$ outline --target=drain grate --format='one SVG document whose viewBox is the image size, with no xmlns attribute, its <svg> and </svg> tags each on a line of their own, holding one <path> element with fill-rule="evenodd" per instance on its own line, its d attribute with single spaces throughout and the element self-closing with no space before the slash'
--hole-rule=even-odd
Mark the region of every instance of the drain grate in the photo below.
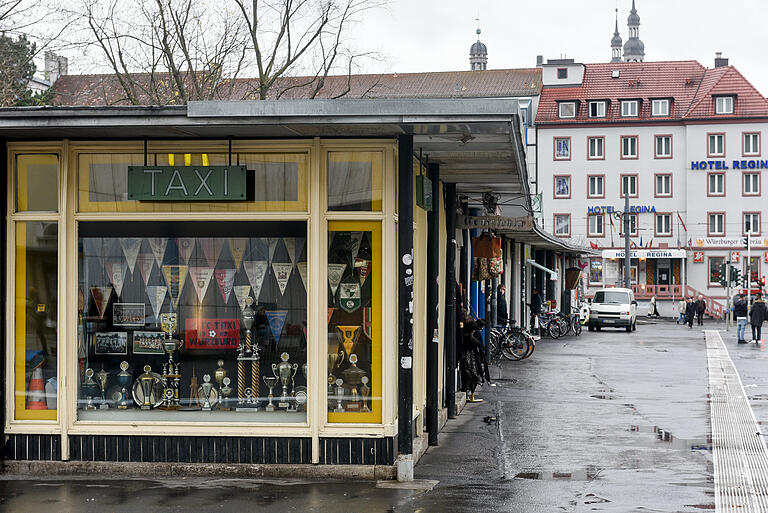
<svg viewBox="0 0 768 513">
<path fill-rule="evenodd" d="M 708 363 L 714 470 L 716 512 L 768 512 L 768 450 L 744 390 L 738 373 L 718 332 L 707 329 L 705 333 Z"/>
</svg>

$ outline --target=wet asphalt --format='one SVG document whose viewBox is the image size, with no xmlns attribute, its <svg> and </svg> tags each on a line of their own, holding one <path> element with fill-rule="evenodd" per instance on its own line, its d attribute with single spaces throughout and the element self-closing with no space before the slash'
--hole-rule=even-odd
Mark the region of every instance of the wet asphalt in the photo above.
<svg viewBox="0 0 768 513">
<path fill-rule="evenodd" d="M 430 448 L 416 467 L 416 482 L 409 488 L 393 488 L 390 483 L 282 480 L 224 480 L 217 478 L 142 480 L 106 477 L 72 479 L 0 475 L 0 512 L 177 512 L 181 511 L 340 512 L 622 512 L 697 512 L 714 510 L 706 351 L 702 330 L 664 322 L 639 325 L 635 334 L 609 330 L 538 342 L 534 356 L 521 362 L 509 362 L 493 368 L 495 386 L 485 386 L 478 394 L 484 402 L 468 405 L 459 417 L 448 422 L 440 436 L 440 446 Z M 734 328 L 722 335 L 739 371 L 759 422 L 768 423 L 768 348 L 763 344 L 736 345 Z M 704 328 L 723 328 L 725 324 L 708 321 Z M 438 480 L 433 489 L 427 480 Z"/>
</svg>

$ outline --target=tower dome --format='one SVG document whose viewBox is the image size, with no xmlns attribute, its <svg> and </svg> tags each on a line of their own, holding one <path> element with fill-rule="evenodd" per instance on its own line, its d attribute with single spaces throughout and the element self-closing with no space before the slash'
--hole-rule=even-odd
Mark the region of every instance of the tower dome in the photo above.
<svg viewBox="0 0 768 513">
<path fill-rule="evenodd" d="M 470 65 L 472 71 L 481 70 L 486 70 L 487 68 L 488 54 L 486 45 L 480 41 L 481 30 L 478 26 L 476 33 L 478 38 L 476 42 L 471 45 L 470 52 Z"/>
<path fill-rule="evenodd" d="M 616 9 L 615 31 L 613 36 L 611 40 L 611 44 L 612 56 L 611 62 L 622 62 L 622 51 L 623 41 L 620 35 L 618 28 L 618 9 Z"/>
<path fill-rule="evenodd" d="M 633 0 L 631 12 L 628 18 L 629 39 L 627 41 L 624 45 L 624 60 L 628 62 L 643 62 L 645 54 L 643 42 L 639 38 L 639 31 L 640 19 L 635 6 L 635 0 Z"/>
</svg>

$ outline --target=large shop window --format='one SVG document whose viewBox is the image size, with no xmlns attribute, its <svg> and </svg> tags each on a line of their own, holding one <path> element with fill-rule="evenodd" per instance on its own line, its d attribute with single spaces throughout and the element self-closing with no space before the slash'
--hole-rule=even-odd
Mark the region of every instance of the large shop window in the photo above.
<svg viewBox="0 0 768 513">
<path fill-rule="evenodd" d="M 343 422 L 380 423 L 382 418 L 381 278 L 381 226 L 379 222 L 330 222 L 329 226 L 328 245 L 328 422 Z"/>
<path fill-rule="evenodd" d="M 56 222 L 15 222 L 15 299 L 14 332 L 15 420 L 56 420 L 57 398 L 57 372 L 58 346 L 57 342 L 58 280 L 58 226 Z"/>
<path fill-rule="evenodd" d="M 78 419 L 109 421 L 193 421 L 306 422 L 307 386 L 307 257 L 306 222 L 86 222 L 79 224 L 79 314 L 77 348 L 79 371 Z"/>
<path fill-rule="evenodd" d="M 336 211 L 380 211 L 382 207 L 382 176 L 383 156 L 382 152 L 329 152 L 328 157 L 327 182 L 328 198 L 328 209 Z"/>
</svg>

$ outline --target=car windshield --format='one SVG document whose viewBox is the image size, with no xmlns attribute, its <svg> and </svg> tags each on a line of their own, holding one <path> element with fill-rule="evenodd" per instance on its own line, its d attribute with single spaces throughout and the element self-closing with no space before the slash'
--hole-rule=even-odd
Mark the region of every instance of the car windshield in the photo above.
<svg viewBox="0 0 768 513">
<path fill-rule="evenodd" d="M 594 303 L 611 304 L 628 304 L 630 301 L 629 294 L 625 292 L 613 291 L 600 291 L 595 294 Z"/>
</svg>

